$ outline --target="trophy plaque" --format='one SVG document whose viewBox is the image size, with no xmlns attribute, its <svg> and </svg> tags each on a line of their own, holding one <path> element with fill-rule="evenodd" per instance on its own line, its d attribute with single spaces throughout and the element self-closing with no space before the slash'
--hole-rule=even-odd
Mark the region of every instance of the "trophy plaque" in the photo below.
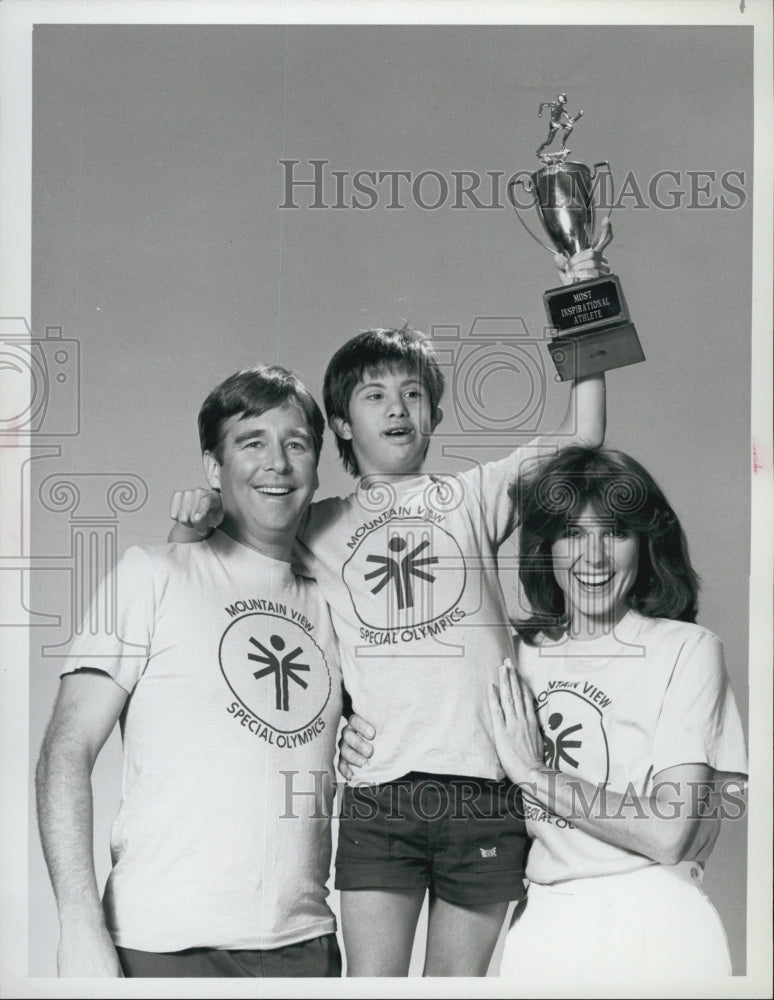
<svg viewBox="0 0 774 1000">
<path fill-rule="evenodd" d="M 521 176 L 510 182 L 508 191 L 520 221 L 532 238 L 552 254 L 560 253 L 568 258 L 595 245 L 594 185 L 601 168 L 610 169 L 607 161 L 595 162 L 592 168 L 583 163 L 568 160 L 567 140 L 583 110 L 571 117 L 566 110 L 566 94 L 559 94 L 555 102 L 543 102 L 538 111 L 539 117 L 547 106 L 551 113 L 548 136 L 535 152 L 543 166 L 525 178 Z M 548 346 L 560 379 L 565 380 L 634 364 L 645 360 L 635 327 L 631 322 L 619 279 L 614 273 L 545 291 L 543 299 L 553 336 Z M 518 183 L 533 197 L 539 219 L 552 244 L 548 246 L 535 235 L 523 219 L 511 188 Z M 552 153 L 546 150 L 560 131 L 562 135 L 561 149 Z"/>
</svg>

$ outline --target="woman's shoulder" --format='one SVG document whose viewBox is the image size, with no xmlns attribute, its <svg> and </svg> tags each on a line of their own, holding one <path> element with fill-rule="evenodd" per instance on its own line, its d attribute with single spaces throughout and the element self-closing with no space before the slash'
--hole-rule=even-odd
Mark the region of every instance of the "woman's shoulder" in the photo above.
<svg viewBox="0 0 774 1000">
<path fill-rule="evenodd" d="M 689 641 L 699 642 L 704 641 L 721 644 L 720 638 L 703 624 L 663 618 L 650 618 L 634 612 L 640 623 L 640 631 L 643 635 L 649 631 L 665 639 L 672 639 L 683 643 Z"/>
</svg>

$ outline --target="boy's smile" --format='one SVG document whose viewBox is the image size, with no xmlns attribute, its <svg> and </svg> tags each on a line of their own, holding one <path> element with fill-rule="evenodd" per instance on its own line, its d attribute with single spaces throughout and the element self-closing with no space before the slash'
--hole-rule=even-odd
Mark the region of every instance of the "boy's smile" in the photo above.
<svg viewBox="0 0 774 1000">
<path fill-rule="evenodd" d="M 431 421 L 431 406 L 429 394 L 422 380 L 408 370 L 385 368 L 377 371 L 366 372 L 362 380 L 355 386 L 349 401 L 349 419 L 336 418 L 332 421 L 334 432 L 346 440 L 350 440 L 361 476 L 385 473 L 396 475 L 414 475 L 421 471 L 431 434 L 441 417 L 439 409 L 435 420 Z"/>
</svg>

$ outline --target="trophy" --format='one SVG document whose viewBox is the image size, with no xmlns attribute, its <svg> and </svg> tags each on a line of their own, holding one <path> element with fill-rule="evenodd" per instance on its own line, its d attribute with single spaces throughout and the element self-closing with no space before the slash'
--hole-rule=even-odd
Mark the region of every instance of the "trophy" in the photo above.
<svg viewBox="0 0 774 1000">
<path fill-rule="evenodd" d="M 607 161 L 593 163 L 593 169 L 582 163 L 567 160 L 566 142 L 583 110 L 571 117 L 566 110 L 567 95 L 559 94 L 555 102 L 542 102 L 537 113 L 540 118 L 545 107 L 551 108 L 548 136 L 535 152 L 543 165 L 527 178 L 519 177 L 510 182 L 508 191 L 518 218 L 531 237 L 553 255 L 559 252 L 568 258 L 593 246 L 595 223 L 594 184 L 601 168 L 610 169 Z M 552 336 L 549 351 L 562 381 L 645 361 L 635 328 L 631 322 L 619 280 L 613 273 L 598 278 L 576 281 L 569 285 L 547 290 L 543 297 Z M 518 182 L 533 196 L 541 223 L 553 246 L 548 246 L 535 235 L 523 219 L 511 189 Z M 546 151 L 560 131 L 562 135 L 561 149 L 552 153 Z"/>
</svg>

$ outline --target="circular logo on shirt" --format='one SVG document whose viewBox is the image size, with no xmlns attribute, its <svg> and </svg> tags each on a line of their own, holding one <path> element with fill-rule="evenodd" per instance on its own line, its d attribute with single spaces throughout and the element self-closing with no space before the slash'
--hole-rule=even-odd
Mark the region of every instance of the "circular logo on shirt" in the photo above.
<svg viewBox="0 0 774 1000">
<path fill-rule="evenodd" d="M 466 569 L 462 552 L 454 537 L 438 525 L 421 518 L 393 519 L 365 534 L 343 568 L 343 580 L 348 590 L 358 619 L 369 628 L 383 630 L 403 628 L 429 623 L 454 609 L 465 591 Z"/>
<path fill-rule="evenodd" d="M 606 782 L 609 776 L 609 756 L 607 740 L 600 709 L 575 691 L 568 689 L 555 689 L 547 692 L 545 697 L 538 706 L 537 714 L 544 738 L 544 760 L 549 767 L 573 775 L 577 775 L 594 784 Z"/>
<path fill-rule="evenodd" d="M 317 718 L 324 709 L 330 696 L 331 677 L 323 651 L 300 623 L 274 614 L 257 612 L 244 615 L 231 623 L 223 634 L 219 649 L 219 659 L 222 672 L 233 693 L 251 714 L 277 731 L 288 733 L 304 729 Z"/>
</svg>

